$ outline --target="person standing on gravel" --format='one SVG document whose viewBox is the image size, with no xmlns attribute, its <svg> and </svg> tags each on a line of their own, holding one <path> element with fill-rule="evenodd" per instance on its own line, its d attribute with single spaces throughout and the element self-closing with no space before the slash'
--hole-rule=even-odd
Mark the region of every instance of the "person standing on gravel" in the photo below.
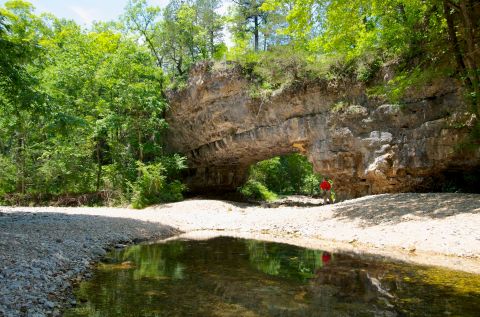
<svg viewBox="0 0 480 317">
<path fill-rule="evenodd" d="M 324 200 L 324 204 L 327 204 L 327 198 L 329 202 L 332 203 L 331 192 L 331 184 L 328 180 L 327 178 L 323 178 L 323 180 L 320 184 L 320 193 Z"/>
</svg>

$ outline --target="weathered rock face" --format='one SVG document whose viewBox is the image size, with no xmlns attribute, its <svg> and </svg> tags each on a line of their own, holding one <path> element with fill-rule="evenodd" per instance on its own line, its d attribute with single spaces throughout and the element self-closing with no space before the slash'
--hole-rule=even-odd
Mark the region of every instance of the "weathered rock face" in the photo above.
<svg viewBox="0 0 480 317">
<path fill-rule="evenodd" d="M 167 142 L 171 150 L 187 155 L 191 169 L 187 182 L 192 191 L 226 190 L 236 188 L 244 182 L 250 165 L 258 161 L 294 152 L 303 152 L 313 164 L 316 171 L 333 179 L 337 190 L 342 197 L 356 197 L 367 194 L 415 190 L 435 175 L 449 169 L 466 169 L 480 167 L 480 151 L 463 153 L 457 147 L 469 133 L 469 126 L 458 127 L 458 123 L 465 122 L 468 116 L 459 86 L 454 80 L 445 80 L 417 90 L 413 89 L 402 102 L 402 106 L 383 102 L 377 98 L 368 98 L 365 87 L 358 83 L 345 84 L 323 81 L 298 84 L 273 94 L 267 101 L 249 97 L 250 84 L 238 66 L 230 65 L 220 70 L 210 70 L 210 64 L 201 64 L 192 70 L 187 88 L 169 95 L 171 107 L 167 117 L 170 126 Z"/>
</svg>

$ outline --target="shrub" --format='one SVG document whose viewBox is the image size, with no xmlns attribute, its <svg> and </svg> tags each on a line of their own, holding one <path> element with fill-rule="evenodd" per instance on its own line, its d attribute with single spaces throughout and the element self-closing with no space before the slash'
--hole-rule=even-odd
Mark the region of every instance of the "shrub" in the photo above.
<svg viewBox="0 0 480 317">
<path fill-rule="evenodd" d="M 181 171 L 187 167 L 186 161 L 186 157 L 182 156 L 178 154 L 174 154 L 174 155 L 167 156 L 163 156 L 158 159 L 158 163 L 159 161 L 165 169 L 165 174 L 167 178 L 167 182 L 169 182 L 174 181 L 174 180 L 179 178 L 180 176 Z"/>
<path fill-rule="evenodd" d="M 169 159 L 163 158 L 163 162 L 159 162 L 148 164 L 137 162 L 138 170 L 139 174 L 135 183 L 130 185 L 133 193 L 131 201 L 133 208 L 139 209 L 155 203 L 177 201 L 184 199 L 182 194 L 186 187 L 180 181 L 171 179 L 179 172 L 174 169 L 181 169 L 186 166 L 181 163 L 185 161 L 183 157 L 179 156 L 174 156 Z"/>
<path fill-rule="evenodd" d="M 13 161 L 6 157 L 0 155 L 0 196 L 3 196 L 4 194 L 14 192 L 16 188 L 17 174 L 17 169 Z"/>
<path fill-rule="evenodd" d="M 138 162 L 138 169 L 139 175 L 135 183 L 131 185 L 133 191 L 132 202 L 132 207 L 140 209 L 145 207 L 150 204 L 160 202 L 159 196 L 164 188 L 166 176 L 164 175 L 165 169 L 161 163 L 151 164 L 148 165 Z"/>
<path fill-rule="evenodd" d="M 267 201 L 273 201 L 277 199 L 278 198 L 276 194 L 268 189 L 267 187 L 260 182 L 255 180 L 248 180 L 245 184 L 245 185 L 240 188 L 240 192 L 246 197 L 254 199 L 262 200 Z"/>
<path fill-rule="evenodd" d="M 322 178 L 320 175 L 311 173 L 313 174 L 308 175 L 303 179 L 303 183 L 302 187 L 301 192 L 305 194 L 311 195 L 311 196 L 320 194 L 319 186 L 321 182 Z"/>
<path fill-rule="evenodd" d="M 427 84 L 431 83 L 436 79 L 451 75 L 451 70 L 448 66 L 440 67 L 439 66 L 425 67 L 416 66 L 415 68 L 401 71 L 396 74 L 396 76 L 388 81 L 367 89 L 367 94 L 371 97 L 375 97 L 382 96 L 386 98 L 391 102 L 399 103 L 406 96 L 408 91 L 413 91 L 416 89 L 423 89 Z"/>
<path fill-rule="evenodd" d="M 163 190 L 160 194 L 159 197 L 159 201 L 164 202 L 173 202 L 180 201 L 184 198 L 183 197 L 182 193 L 186 190 L 186 186 L 178 180 L 175 180 L 170 183 L 167 183 Z"/>
</svg>

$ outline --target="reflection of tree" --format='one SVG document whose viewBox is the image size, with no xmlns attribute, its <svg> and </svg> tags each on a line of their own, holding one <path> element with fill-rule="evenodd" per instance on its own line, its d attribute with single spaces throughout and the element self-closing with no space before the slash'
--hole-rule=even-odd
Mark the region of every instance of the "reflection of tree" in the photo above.
<svg viewBox="0 0 480 317">
<path fill-rule="evenodd" d="M 89 300 L 73 313 L 66 313 L 65 317 L 84 316 L 104 317 L 117 316 L 182 316 L 186 315 L 203 316 L 415 316 L 420 310 L 424 316 L 442 316 L 446 310 L 457 316 L 478 316 L 480 277 L 457 275 L 448 271 L 428 270 L 403 264 L 385 262 L 378 259 L 365 259 L 337 253 L 334 260 L 327 252 L 304 249 L 288 245 L 228 238 L 218 238 L 207 241 L 174 241 L 164 244 L 135 246 L 114 254 L 118 263 L 97 271 L 92 280 L 83 284 L 77 293 L 79 301 Z M 322 266 L 322 261 L 330 263 Z M 129 262 L 133 265 L 121 265 Z"/>
<path fill-rule="evenodd" d="M 280 269 L 281 265 L 279 258 L 269 254 L 266 247 L 265 243 L 261 243 L 251 240 L 245 241 L 249 254 L 249 259 L 251 263 L 256 269 L 261 271 L 267 274 L 276 276 L 280 273 Z"/>
<path fill-rule="evenodd" d="M 184 266 L 176 259 L 184 253 L 184 245 L 179 241 L 174 241 L 174 242 L 166 244 L 161 248 L 155 245 L 136 245 L 126 249 L 121 256 L 124 261 L 130 261 L 135 263 L 136 268 L 133 273 L 135 279 L 150 278 L 157 279 L 168 278 L 179 279 L 183 278 Z"/>
<path fill-rule="evenodd" d="M 322 261 L 321 259 L 323 251 L 305 249 L 297 247 L 263 242 L 254 240 L 246 240 L 245 242 L 249 255 L 249 260 L 252 266 L 260 271 L 270 275 L 292 278 L 303 280 L 314 277 L 316 270 L 322 266 Z"/>
</svg>

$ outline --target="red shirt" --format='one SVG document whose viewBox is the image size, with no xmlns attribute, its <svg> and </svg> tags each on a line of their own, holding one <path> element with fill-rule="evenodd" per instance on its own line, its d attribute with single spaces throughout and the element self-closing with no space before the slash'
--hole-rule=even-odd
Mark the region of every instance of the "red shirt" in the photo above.
<svg viewBox="0 0 480 317">
<path fill-rule="evenodd" d="M 324 180 L 320 185 L 320 188 L 323 190 L 327 191 L 331 189 L 331 185 L 328 181 Z"/>
<path fill-rule="evenodd" d="M 322 261 L 324 265 L 328 264 L 331 260 L 331 254 L 328 252 L 323 252 L 322 255 Z"/>
</svg>

